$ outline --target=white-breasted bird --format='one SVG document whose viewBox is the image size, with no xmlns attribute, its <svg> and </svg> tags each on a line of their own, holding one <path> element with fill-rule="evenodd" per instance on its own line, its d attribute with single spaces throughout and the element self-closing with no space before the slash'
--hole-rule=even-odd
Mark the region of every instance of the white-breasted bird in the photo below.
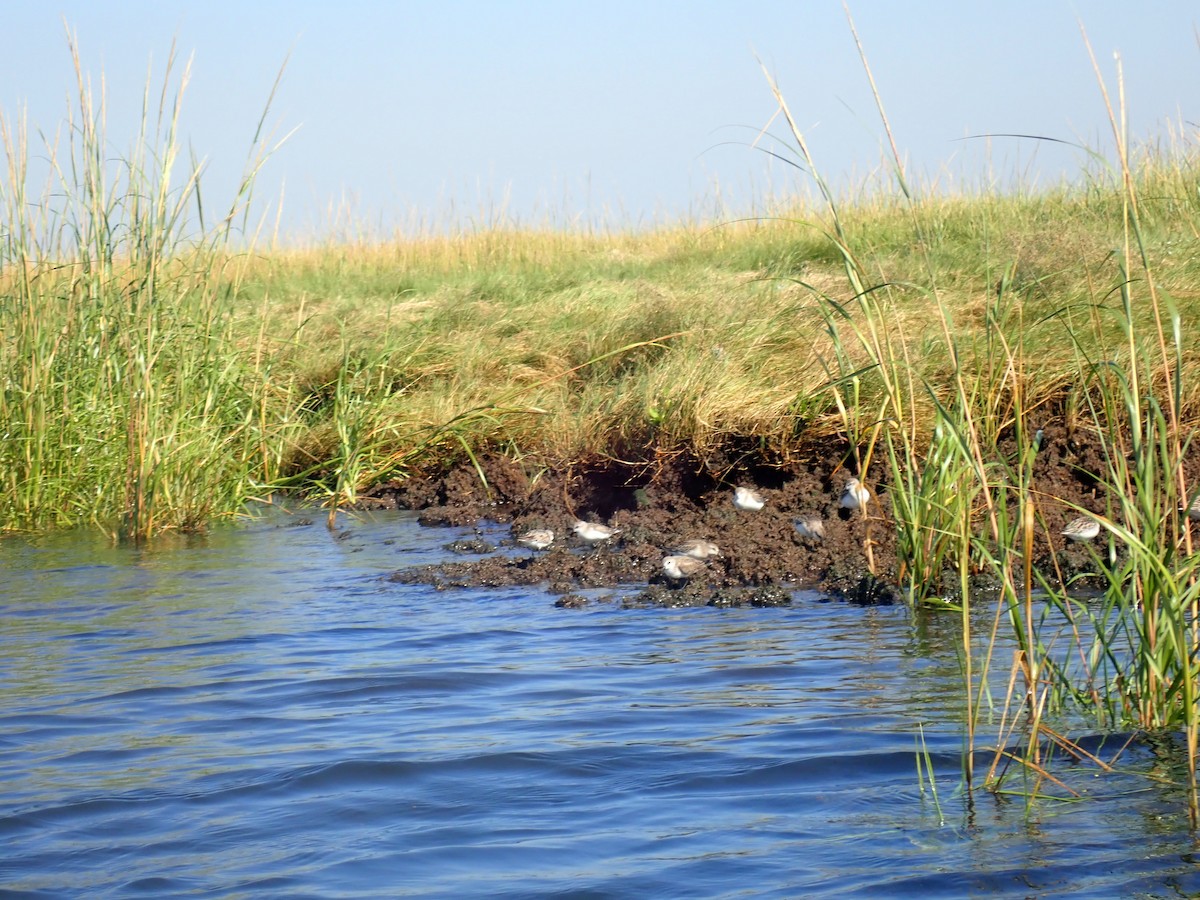
<svg viewBox="0 0 1200 900">
<path fill-rule="evenodd" d="M 798 534 L 802 537 L 817 540 L 823 540 L 825 537 L 825 529 L 823 521 L 819 516 L 813 515 L 800 516 L 794 520 L 794 525 Z"/>
<path fill-rule="evenodd" d="M 549 529 L 532 529 L 523 533 L 517 538 L 517 542 L 522 545 L 536 551 L 546 550 L 553 542 L 554 538 L 554 532 Z"/>
<path fill-rule="evenodd" d="M 737 486 L 734 491 L 733 502 L 736 507 L 741 510 L 752 511 L 757 511 L 762 509 L 765 504 L 765 500 L 759 492 L 751 488 L 741 486 Z"/>
<path fill-rule="evenodd" d="M 1067 539 L 1074 542 L 1088 542 L 1094 540 L 1100 533 L 1101 527 L 1099 522 L 1093 518 L 1081 516 L 1072 520 L 1061 533 Z"/>
<path fill-rule="evenodd" d="M 671 549 L 674 554 L 690 557 L 701 560 L 719 556 L 720 552 L 718 545 L 711 541 L 699 539 L 691 539 L 680 542 Z"/>
<path fill-rule="evenodd" d="M 865 508 L 870 498 L 870 491 L 855 477 L 851 476 L 847 481 L 840 499 L 840 506 L 850 510 Z"/>
<path fill-rule="evenodd" d="M 662 565 L 663 570 L 667 577 L 673 580 L 685 580 L 704 569 L 706 565 L 702 561 L 691 556 L 677 555 L 668 555 L 663 558 Z"/>
<path fill-rule="evenodd" d="M 577 520 L 573 527 L 576 534 L 583 540 L 589 543 L 596 543 L 610 539 L 620 533 L 621 529 L 597 523 Z"/>
</svg>

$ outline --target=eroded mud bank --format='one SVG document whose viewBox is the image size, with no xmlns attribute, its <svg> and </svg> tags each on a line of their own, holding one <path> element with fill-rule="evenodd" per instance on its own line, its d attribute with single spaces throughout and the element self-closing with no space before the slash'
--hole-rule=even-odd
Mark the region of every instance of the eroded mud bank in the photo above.
<svg viewBox="0 0 1200 900">
<path fill-rule="evenodd" d="M 674 455 L 646 468 L 607 463 L 530 476 L 517 464 L 500 456 L 482 460 L 487 487 L 471 465 L 438 476 L 385 484 L 372 491 L 370 503 L 421 510 L 421 522 L 427 526 L 468 525 L 487 519 L 510 526 L 510 537 L 501 543 L 516 547 L 516 538 L 529 529 L 551 529 L 556 539 L 547 551 L 506 551 L 482 541 L 458 547 L 463 561 L 399 571 L 392 578 L 446 587 L 544 584 L 563 597 L 560 606 L 580 605 L 579 589 L 621 585 L 621 603 L 634 604 L 784 605 L 795 588 L 812 588 L 827 596 L 863 603 L 893 603 L 902 596 L 896 566 L 896 533 L 886 468 L 876 460 L 866 473 L 855 473 L 845 447 L 832 442 L 814 448 L 802 462 L 745 464 L 721 459 L 720 475 L 686 455 Z M 1042 521 L 1038 523 L 1034 565 L 1052 578 L 1070 578 L 1094 567 L 1088 548 L 1065 541 L 1060 530 L 1083 509 L 1106 513 L 1103 458 L 1093 444 L 1048 428 L 1034 468 Z M 686 582 L 672 581 L 661 571 L 662 558 L 674 546 L 690 537 L 714 541 L 722 552 Z M 591 546 L 572 534 L 575 519 L 601 522 L 621 529 L 617 538 Z M 846 481 L 857 474 L 873 493 L 866 511 L 845 509 L 839 503 Z M 737 509 L 731 499 L 735 485 L 754 486 L 767 502 L 759 512 Z M 824 539 L 801 537 L 793 522 L 800 516 L 819 516 L 824 524 Z"/>
</svg>

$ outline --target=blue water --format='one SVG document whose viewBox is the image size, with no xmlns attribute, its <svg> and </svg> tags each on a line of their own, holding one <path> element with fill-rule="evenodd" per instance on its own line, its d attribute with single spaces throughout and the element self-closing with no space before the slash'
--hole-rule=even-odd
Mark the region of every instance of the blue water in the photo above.
<svg viewBox="0 0 1200 900">
<path fill-rule="evenodd" d="M 450 558 L 443 545 L 469 531 L 421 529 L 409 515 L 390 512 L 348 523 L 348 536 L 337 540 L 320 524 L 289 528 L 281 517 L 141 549 L 112 546 L 87 534 L 0 542 L 0 893 L 16 897 L 752 897 L 1173 896 L 1200 891 L 1200 870 L 1180 793 L 1143 777 L 1164 764 L 1144 750 L 1126 756 L 1124 773 L 1099 778 L 1091 768 L 1063 765 L 1057 774 L 1090 795 L 1083 802 L 1035 804 L 960 789 L 961 718 L 953 616 L 912 621 L 904 608 L 857 608 L 799 592 L 791 609 L 626 609 L 612 603 L 562 611 L 539 589 L 439 591 L 385 580 L 398 567 Z M 917 728 L 938 766 L 937 799 L 916 775 Z"/>
</svg>

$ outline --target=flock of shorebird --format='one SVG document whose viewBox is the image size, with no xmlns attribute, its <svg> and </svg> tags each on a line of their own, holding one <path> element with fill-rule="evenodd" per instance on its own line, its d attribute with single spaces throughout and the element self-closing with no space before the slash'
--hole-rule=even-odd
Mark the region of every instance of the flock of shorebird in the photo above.
<svg viewBox="0 0 1200 900">
<path fill-rule="evenodd" d="M 710 540 L 691 539 L 672 546 L 662 560 L 662 569 L 667 578 L 677 582 L 685 581 L 705 569 L 707 560 L 721 555 L 718 545 Z M 1061 533 L 1068 541 L 1080 543 L 1090 542 L 1099 536 L 1102 527 L 1097 517 L 1081 516 L 1072 520 Z M 572 527 L 576 535 L 588 544 L 597 544 L 610 540 L 621 533 L 621 529 L 599 523 L 577 520 Z M 839 500 L 840 507 L 852 511 L 866 508 L 871 496 L 869 490 L 856 477 L 849 477 Z M 767 500 L 756 489 L 740 486 L 734 489 L 732 500 L 735 507 L 742 511 L 756 512 L 764 508 Z M 805 539 L 820 541 L 826 536 L 823 519 L 815 515 L 802 515 L 793 521 L 798 534 Z M 556 535 L 549 529 L 532 529 L 517 537 L 518 543 L 535 551 L 547 550 L 553 543 Z M 1189 519 L 1200 521 L 1200 494 L 1185 508 Z"/>
<path fill-rule="evenodd" d="M 705 569 L 707 560 L 721 555 L 717 544 L 709 540 L 691 539 L 672 546 L 662 560 L 662 570 L 668 579 L 678 582 L 685 581 Z M 621 533 L 621 529 L 599 523 L 577 520 L 572 527 L 576 535 L 588 544 L 597 544 L 610 540 Z M 868 489 L 854 476 L 847 481 L 839 502 L 841 507 L 850 510 L 865 509 L 871 495 Z M 740 510 L 754 512 L 764 509 L 767 500 L 755 489 L 739 485 L 733 492 L 733 505 Z M 817 515 L 804 515 L 793 520 L 796 531 L 803 538 L 819 541 L 825 537 L 824 521 Z M 535 551 L 547 550 L 553 543 L 556 535 L 549 529 L 532 529 L 521 534 L 517 539 L 518 543 Z"/>
</svg>

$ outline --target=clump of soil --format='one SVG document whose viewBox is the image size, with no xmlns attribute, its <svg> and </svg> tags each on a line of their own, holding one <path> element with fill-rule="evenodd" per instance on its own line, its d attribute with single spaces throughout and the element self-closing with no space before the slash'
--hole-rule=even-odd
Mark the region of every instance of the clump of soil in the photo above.
<svg viewBox="0 0 1200 900">
<path fill-rule="evenodd" d="M 494 457 L 483 464 L 490 493 L 471 466 L 456 470 L 439 479 L 412 479 L 380 487 L 374 496 L 396 506 L 421 509 L 420 522 L 426 525 L 471 525 L 484 518 L 511 525 L 513 539 L 532 528 L 550 528 L 556 542 L 545 552 L 524 551 L 396 572 L 395 580 L 430 583 L 440 587 L 548 584 L 551 591 L 565 594 L 584 588 L 642 584 L 647 591 L 625 602 L 637 605 L 779 605 L 778 596 L 762 589 L 825 586 L 829 591 L 854 590 L 873 564 L 877 571 L 894 571 L 894 539 L 886 490 L 879 489 L 866 514 L 840 508 L 839 500 L 848 472 L 815 462 L 789 470 L 770 468 L 745 471 L 736 482 L 756 486 L 767 502 L 757 513 L 734 508 L 732 481 L 719 481 L 692 460 L 679 459 L 649 476 L 618 465 L 543 474 L 533 483 L 512 461 Z M 673 582 L 662 571 L 660 563 L 671 547 L 692 538 L 716 541 L 722 552 L 684 584 Z M 622 529 L 614 539 L 591 547 L 575 537 L 571 526 L 577 518 L 608 524 Z M 824 540 L 801 538 L 792 523 L 797 514 L 820 515 L 826 524 Z M 875 594 L 869 602 L 893 599 Z"/>
<path fill-rule="evenodd" d="M 791 591 L 803 587 L 858 604 L 895 603 L 903 594 L 897 582 L 896 538 L 886 469 L 876 461 L 865 474 L 847 469 L 848 448 L 832 440 L 799 463 L 732 467 L 720 478 L 696 460 L 680 455 L 647 470 L 616 463 L 541 473 L 532 481 L 517 463 L 502 457 L 479 459 L 488 483 L 486 488 L 472 464 L 433 478 L 411 478 L 378 486 L 371 494 L 373 504 L 421 510 L 420 523 L 430 526 L 469 526 L 486 519 L 512 526 L 505 552 L 478 559 L 405 569 L 390 576 L 397 581 L 433 584 L 437 588 L 543 584 L 562 596 L 557 605 L 573 608 L 591 603 L 577 593 L 580 589 L 621 586 L 630 590 L 611 600 L 629 606 L 772 606 L 790 603 Z M 1096 444 L 1048 426 L 1033 470 L 1045 525 L 1038 524 L 1034 565 L 1051 580 L 1073 579 L 1094 569 L 1093 547 L 1067 543 L 1059 533 L 1081 508 L 1106 513 L 1103 457 Z M 685 539 L 712 540 L 722 553 L 684 583 L 670 580 L 662 571 L 662 558 Z M 577 518 L 620 528 L 614 539 L 591 546 L 576 538 L 571 527 Z M 839 505 L 845 482 L 852 474 L 861 479 L 872 495 L 866 510 L 848 510 Z M 526 550 L 515 543 L 519 535 L 532 528 L 554 530 L 554 544 L 544 552 Z M 733 487 L 743 484 L 756 488 L 767 502 L 756 513 L 734 508 Z M 824 539 L 802 538 L 792 522 L 800 516 L 818 515 L 824 523 Z M 457 552 L 492 552 L 485 546 L 454 546 Z M 958 574 L 947 572 L 947 592 L 954 590 Z"/>
</svg>

